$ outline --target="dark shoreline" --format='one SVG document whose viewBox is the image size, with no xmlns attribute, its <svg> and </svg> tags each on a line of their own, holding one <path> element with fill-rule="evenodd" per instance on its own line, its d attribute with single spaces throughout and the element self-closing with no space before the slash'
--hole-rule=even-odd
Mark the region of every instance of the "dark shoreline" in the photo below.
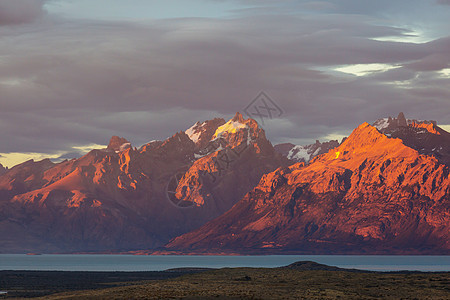
<svg viewBox="0 0 450 300">
<path fill-rule="evenodd" d="M 110 272 L 82 271 L 18 271 L 10 270 L 0 271 L 0 291 L 5 291 L 9 293 L 0 295 L 0 299 L 12 297 L 39 297 L 62 292 L 85 290 L 92 290 L 113 287 L 124 286 L 132 282 L 136 282 L 154 280 L 164 280 L 179 277 L 183 275 L 201 272 L 208 269 L 200 269 L 188 268 L 163 271 L 125 272 L 118 271 Z"/>
<path fill-rule="evenodd" d="M 450 298 L 450 272 L 393 271 L 389 272 L 367 271 L 355 269 L 345 269 L 316 263 L 309 261 L 300 261 L 284 267 L 272 268 L 224 268 L 220 269 L 200 268 L 179 268 L 162 271 L 132 272 L 51 271 L 0 271 L 0 292 L 7 290 L 7 294 L 0 294 L 0 299 L 9 298 L 24 298 L 60 296 L 69 297 L 117 298 L 122 299 L 138 297 L 151 298 L 160 298 L 154 292 L 166 289 L 163 294 L 168 297 L 196 299 L 207 299 L 220 297 L 253 298 L 271 298 L 278 295 L 267 296 L 272 290 L 266 288 L 279 289 L 279 296 L 284 298 L 309 297 L 317 297 L 326 299 L 341 295 L 347 298 L 362 298 L 375 296 L 392 297 L 415 295 L 416 299 L 426 298 L 430 293 Z M 303 286 L 308 290 L 294 290 L 298 286 Z M 198 282 L 209 283 L 204 288 Z M 246 287 L 254 293 L 246 294 Z M 181 291 L 179 286 L 186 286 Z M 236 292 L 241 289 L 241 294 Z M 328 290 L 329 294 L 323 293 Z M 313 278 L 312 282 L 308 283 Z"/>
</svg>

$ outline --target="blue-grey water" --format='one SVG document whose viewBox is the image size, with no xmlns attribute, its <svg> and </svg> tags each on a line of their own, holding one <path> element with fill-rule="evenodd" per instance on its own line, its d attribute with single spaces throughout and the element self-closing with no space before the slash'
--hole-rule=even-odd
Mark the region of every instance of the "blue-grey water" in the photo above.
<svg viewBox="0 0 450 300">
<path fill-rule="evenodd" d="M 419 271 L 450 271 L 450 256 L 332 256 L 322 255 L 318 256 L 310 255 L 283 255 L 261 256 L 145 256 L 123 255 L 34 255 L 0 254 L 0 270 L 48 270 L 71 271 L 159 271 L 172 268 L 187 267 L 208 267 L 212 268 L 233 267 L 275 267 L 284 266 L 297 261 L 311 261 L 337 267 L 377 271 L 398 271 L 402 270 Z"/>
</svg>

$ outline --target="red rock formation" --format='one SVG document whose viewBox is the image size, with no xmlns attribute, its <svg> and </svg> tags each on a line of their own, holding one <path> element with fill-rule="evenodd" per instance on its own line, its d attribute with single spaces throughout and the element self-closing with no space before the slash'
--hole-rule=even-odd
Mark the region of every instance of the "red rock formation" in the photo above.
<svg viewBox="0 0 450 300">
<path fill-rule="evenodd" d="M 0 199 L 8 198 L 14 195 L 24 193 L 40 187 L 41 187 L 45 180 L 43 177 L 45 171 L 55 166 L 48 158 L 39 162 L 35 162 L 32 160 L 23 163 L 12 168 L 1 176 L 0 185 Z"/>
<path fill-rule="evenodd" d="M 130 142 L 126 139 L 121 137 L 115 136 L 113 136 L 110 141 L 107 147 L 107 150 L 119 152 L 127 149 L 131 147 L 131 146 Z"/>
<path fill-rule="evenodd" d="M 244 120 L 235 131 L 231 127 L 221 132 L 222 140 L 208 141 L 203 148 L 194 142 L 182 131 L 165 140 L 148 143 L 138 150 L 130 147 L 122 147 L 129 142 L 123 138 L 113 137 L 107 149 L 93 150 L 81 158 L 55 164 L 48 160 L 37 162 L 31 161 L 17 166 L 0 176 L 0 234 L 2 238 L 0 252 L 40 252 L 38 253 L 147 249 L 163 245 L 173 237 L 194 229 L 225 212 L 257 184 L 263 174 L 274 170 L 287 161 L 275 153 L 263 132 L 253 120 Z M 174 205 L 168 194 L 168 185 L 176 174 L 186 174 L 183 181 L 173 187 L 185 194 L 181 200 L 195 204 L 188 207 Z M 243 144 L 249 148 L 241 158 L 224 166 L 220 160 L 216 162 L 213 158 L 220 158 L 225 151 L 235 152 Z M 211 138 L 225 122 L 214 120 L 208 123 L 204 138 Z M 200 184 L 191 189 L 187 180 L 200 180 Z M 194 193 L 210 196 L 201 199 L 193 197 Z"/>
<path fill-rule="evenodd" d="M 437 135 L 441 135 L 440 131 L 438 131 L 437 125 L 432 123 L 426 123 L 413 121 L 409 126 L 410 126 L 417 129 L 423 128 L 429 132 L 430 133 Z"/>
<path fill-rule="evenodd" d="M 181 253 L 215 253 L 222 252 L 253 254 L 340 254 L 450 254 L 450 188 L 449 167 L 442 163 L 434 156 L 422 154 L 408 146 L 400 138 L 391 138 L 381 133 L 374 127 L 364 122 L 337 148 L 315 158 L 309 165 L 297 164 L 277 170 L 262 177 L 260 183 L 230 210 L 225 214 L 194 231 L 176 238 L 165 247 L 165 251 Z"/>
</svg>

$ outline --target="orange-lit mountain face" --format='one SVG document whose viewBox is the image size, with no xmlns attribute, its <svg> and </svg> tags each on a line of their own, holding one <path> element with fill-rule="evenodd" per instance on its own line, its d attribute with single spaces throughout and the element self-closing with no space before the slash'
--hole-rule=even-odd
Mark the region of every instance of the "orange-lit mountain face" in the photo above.
<svg viewBox="0 0 450 300">
<path fill-rule="evenodd" d="M 14 167 L 0 176 L 0 235 L 2 239 L 0 252 L 45 252 L 103 251 L 145 249 L 161 246 L 172 238 L 196 228 L 227 211 L 259 182 L 262 175 L 288 163 L 287 159 L 276 153 L 264 133 L 254 120 L 245 120 L 239 113 L 229 122 L 219 119 L 198 123 L 185 132 L 179 132 L 164 141 L 153 141 L 136 150 L 126 139 L 114 136 L 107 148 L 102 150 L 93 150 L 81 158 L 54 164 L 49 159 L 38 162 L 30 161 Z"/>
<path fill-rule="evenodd" d="M 300 163 L 278 169 L 262 177 L 258 185 L 225 214 L 194 231 L 176 238 L 165 247 L 166 251 L 174 253 L 188 253 L 308 254 L 450 254 L 450 187 L 448 145 L 449 134 L 431 122 L 407 121 L 401 113 L 400 118 L 379 120 L 372 126 L 366 123 L 361 125 L 338 147 L 313 159 L 308 166 Z"/>
</svg>

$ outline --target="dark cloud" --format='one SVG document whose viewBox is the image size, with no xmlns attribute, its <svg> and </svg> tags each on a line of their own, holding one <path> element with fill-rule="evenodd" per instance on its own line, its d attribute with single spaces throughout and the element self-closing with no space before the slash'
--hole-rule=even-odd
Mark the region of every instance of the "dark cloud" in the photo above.
<svg viewBox="0 0 450 300">
<path fill-rule="evenodd" d="M 0 25 L 5 25 L 27 23 L 31 22 L 42 16 L 44 13 L 43 7 L 45 0 L 0 0 Z"/>
<path fill-rule="evenodd" d="M 436 72 L 448 66 L 449 38 L 421 44 L 404 42 L 377 41 L 372 38 L 389 37 L 405 38 L 410 32 L 407 28 L 379 24 L 383 21 L 362 15 L 350 17 L 336 13 L 324 15 L 261 15 L 221 19 L 185 19 L 153 21 L 149 23 L 135 23 L 53 20 L 29 28 L 18 26 L 0 28 L 0 35 L 9 38 L 0 40 L 0 138 L 0 152 L 46 152 L 73 151 L 72 146 L 95 143 L 106 144 L 111 135 L 125 136 L 137 146 L 153 139 L 164 139 L 196 122 L 216 117 L 231 117 L 234 112 L 243 110 L 261 90 L 265 90 L 284 111 L 283 117 L 265 124 L 267 135 L 274 143 L 288 140 L 313 141 L 329 134 L 350 132 L 358 124 L 404 111 L 408 116 L 424 119 L 436 119 L 441 123 L 450 123 L 448 96 L 450 88 L 449 79 L 441 77 Z M 338 66 L 369 63 L 396 65 L 400 68 L 361 77 L 333 72 Z"/>
<path fill-rule="evenodd" d="M 432 54 L 416 62 L 411 63 L 406 66 L 416 71 L 439 71 L 441 70 L 449 67 L 450 58 L 449 55 L 437 54 Z"/>
<path fill-rule="evenodd" d="M 450 5 L 450 0 L 437 0 L 437 3 L 443 5 Z"/>
<path fill-rule="evenodd" d="M 257 9 L 255 11 L 262 8 L 271 8 L 273 13 L 273 9 L 274 7 L 276 12 L 285 12 L 296 13 L 310 10 L 315 11 L 333 13 L 337 13 L 347 15 L 351 14 L 356 15 L 358 14 L 374 16 L 385 16 L 390 13 L 405 11 L 405 5 L 409 5 L 406 11 L 411 11 L 415 7 L 419 9 L 424 5 L 429 5 L 428 1 L 418 0 L 398 0 L 396 1 L 386 0 L 371 1 L 351 0 L 276 0 L 228 0 L 230 2 L 238 2 L 250 6 L 250 9 Z M 438 0 L 436 1 L 445 3 L 449 0 Z M 225 2 L 226 0 L 209 0 L 212 1 Z M 261 12 L 270 12 L 263 10 L 259 10 Z"/>
</svg>

